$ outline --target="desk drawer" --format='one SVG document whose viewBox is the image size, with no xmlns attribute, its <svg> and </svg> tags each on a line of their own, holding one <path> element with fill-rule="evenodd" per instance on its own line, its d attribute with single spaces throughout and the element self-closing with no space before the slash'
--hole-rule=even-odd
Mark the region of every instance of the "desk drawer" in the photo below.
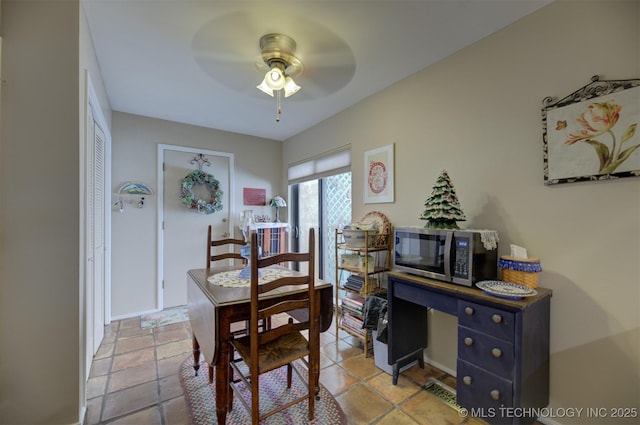
<svg viewBox="0 0 640 425">
<path fill-rule="evenodd" d="M 503 378 L 512 380 L 514 376 L 514 348 L 511 342 L 493 337 L 470 329 L 459 325 L 458 330 L 458 358 L 466 361 L 474 365 L 487 370 Z"/>
<path fill-rule="evenodd" d="M 487 371 L 470 364 L 463 360 L 458 359 L 457 364 L 457 384 L 456 388 L 458 404 L 468 409 L 475 408 L 491 408 L 497 412 L 500 406 L 513 407 L 513 381 L 499 377 Z"/>
<path fill-rule="evenodd" d="M 500 338 L 513 341 L 515 325 L 514 324 L 515 315 L 513 313 L 487 306 L 463 300 L 458 301 L 458 316 L 459 324 L 478 331 Z"/>
</svg>

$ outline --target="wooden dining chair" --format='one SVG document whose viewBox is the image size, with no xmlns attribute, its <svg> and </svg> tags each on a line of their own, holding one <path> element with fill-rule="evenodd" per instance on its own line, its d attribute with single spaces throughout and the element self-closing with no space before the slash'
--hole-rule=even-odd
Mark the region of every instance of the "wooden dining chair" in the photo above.
<svg viewBox="0 0 640 425">
<path fill-rule="evenodd" d="M 262 420 L 297 403 L 308 401 L 308 420 L 314 419 L 314 403 L 319 387 L 319 350 L 320 300 L 315 291 L 314 265 L 315 259 L 315 234 L 312 228 L 309 233 L 309 247 L 307 253 L 283 253 L 260 259 L 257 255 L 257 239 L 254 233 L 251 238 L 251 298 L 250 311 L 251 317 L 249 335 L 231 339 L 231 347 L 243 360 L 249 372 L 243 371 L 237 362 L 230 362 L 229 399 L 228 409 L 232 410 L 234 398 L 238 398 L 245 407 L 251 412 L 252 424 L 257 424 Z M 293 370 L 304 381 L 299 364 L 293 365 L 297 359 L 307 367 L 307 393 L 268 411 L 260 412 L 259 397 L 259 375 L 270 372 L 282 367 L 287 367 L 287 387 L 291 388 Z M 308 264 L 308 274 L 290 274 L 259 285 L 258 270 L 269 266 L 291 261 Z M 306 321 L 295 321 L 291 318 L 278 327 L 274 319 L 271 329 L 260 332 L 258 328 L 258 321 L 274 315 L 300 309 L 307 310 Z M 264 297 L 268 298 L 268 293 L 282 287 L 291 285 L 305 287 L 296 298 L 274 303 L 265 303 L 260 305 L 259 298 Z M 242 395 L 241 388 L 250 388 L 251 400 L 247 401 Z M 301 333 L 308 330 L 307 339 Z"/>
<path fill-rule="evenodd" d="M 247 243 L 243 239 L 227 238 L 215 240 L 212 237 L 212 226 L 208 225 L 207 244 L 207 261 L 206 259 L 207 268 L 211 268 L 211 264 L 215 261 L 226 260 L 230 259 L 242 261 L 242 264 L 247 264 L 247 260 L 240 255 L 239 249 Z M 213 247 L 227 247 L 227 251 L 216 254 L 213 253 Z"/>
<path fill-rule="evenodd" d="M 207 235 L 207 269 L 211 268 L 214 262 L 232 259 L 236 263 L 240 262 L 246 265 L 248 262 L 246 258 L 242 257 L 239 251 L 246 243 L 243 239 L 229 238 L 217 239 L 213 239 L 213 230 L 211 225 L 209 225 Z M 241 323 L 236 324 L 232 331 L 233 335 L 237 336 L 246 335 L 249 328 L 249 321 L 245 321 L 244 327 Z M 270 318 L 260 321 L 259 325 L 261 329 L 267 329 L 271 324 Z M 225 252 L 214 254 L 213 247 L 226 247 Z M 209 381 L 213 382 L 213 366 L 210 365 L 208 370 L 209 376 Z"/>
</svg>

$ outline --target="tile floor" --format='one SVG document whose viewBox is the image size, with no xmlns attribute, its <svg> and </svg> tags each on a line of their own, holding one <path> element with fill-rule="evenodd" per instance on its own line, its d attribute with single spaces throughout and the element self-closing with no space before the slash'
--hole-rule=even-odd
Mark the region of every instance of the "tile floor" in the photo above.
<svg viewBox="0 0 640 425">
<path fill-rule="evenodd" d="M 189 321 L 146 329 L 141 328 L 140 317 L 115 321 L 106 327 L 104 339 L 93 361 L 87 388 L 88 408 L 85 418 L 85 425 L 185 425 L 189 423 L 188 410 L 178 376 L 178 368 L 185 358 L 192 356 L 191 335 Z M 415 365 L 401 375 L 396 386 L 392 385 L 390 376 L 375 366 L 373 357 L 364 358 L 361 342 L 341 331 L 338 343 L 333 327 L 321 335 L 321 383 L 335 396 L 349 419 L 349 425 L 372 424 L 384 425 L 427 424 L 437 425 L 460 424 L 478 425 L 485 423 L 475 419 L 463 420 L 454 409 L 420 388 L 431 377 L 435 377 L 454 388 L 456 379 L 426 364 L 424 370 Z"/>
</svg>

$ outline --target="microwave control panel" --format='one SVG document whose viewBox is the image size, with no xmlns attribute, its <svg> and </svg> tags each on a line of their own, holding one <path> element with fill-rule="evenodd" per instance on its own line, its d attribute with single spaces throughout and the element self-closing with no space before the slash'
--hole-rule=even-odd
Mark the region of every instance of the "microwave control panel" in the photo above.
<svg viewBox="0 0 640 425">
<path fill-rule="evenodd" d="M 455 236 L 454 238 L 455 252 L 455 260 L 453 272 L 454 277 L 464 278 L 464 279 L 468 278 L 469 274 L 470 241 L 467 238 Z"/>
</svg>

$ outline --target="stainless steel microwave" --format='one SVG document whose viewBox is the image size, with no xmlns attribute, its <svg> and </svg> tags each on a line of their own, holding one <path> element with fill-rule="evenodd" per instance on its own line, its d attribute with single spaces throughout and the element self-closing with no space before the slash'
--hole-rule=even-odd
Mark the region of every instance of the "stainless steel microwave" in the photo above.
<svg viewBox="0 0 640 425">
<path fill-rule="evenodd" d="M 429 229 L 421 227 L 398 227 L 393 230 L 395 236 L 393 269 L 434 279 L 470 287 L 480 280 L 495 280 L 497 276 L 498 261 L 497 248 L 489 250 L 485 248 L 481 240 L 481 233 L 468 230 L 451 230 Z"/>
</svg>

